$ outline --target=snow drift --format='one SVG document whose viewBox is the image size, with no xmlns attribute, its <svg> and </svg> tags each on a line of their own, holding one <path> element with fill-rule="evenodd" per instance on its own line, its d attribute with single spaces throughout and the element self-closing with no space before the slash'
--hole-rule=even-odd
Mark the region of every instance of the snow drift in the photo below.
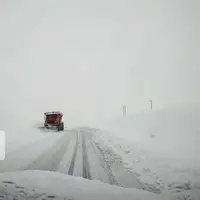
<svg viewBox="0 0 200 200">
<path fill-rule="evenodd" d="M 2 109 L 1 107 L 0 112 L 0 130 L 1 130 L 5 131 L 6 135 L 6 153 L 13 151 L 21 147 L 29 144 L 41 139 L 45 137 L 49 137 L 54 134 L 56 134 L 56 133 L 48 131 L 42 131 L 37 127 L 41 126 L 41 123 L 33 121 L 36 119 L 31 118 L 31 115 L 22 110 L 22 112 L 20 113 L 16 113 L 16 112 L 9 109 Z"/>
<path fill-rule="evenodd" d="M 12 172 L 4 173 L 0 174 L 0 197 L 3 197 L 5 199 L 12 199 L 15 197 L 22 199 L 57 199 L 62 200 L 60 199 L 93 200 L 103 200 L 101 199 L 109 200 L 113 199 L 118 200 L 142 200 L 146 199 L 151 200 L 164 200 L 168 199 L 162 195 L 158 195 L 151 193 L 134 189 L 127 189 L 118 187 L 103 183 L 94 180 L 92 181 L 81 178 L 73 177 L 59 173 L 55 172 L 41 171 L 27 171 L 23 172 Z"/>
<path fill-rule="evenodd" d="M 200 117 L 200 106 L 196 105 L 180 107 L 173 107 L 166 109 L 145 112 L 134 115 L 129 115 L 123 118 L 113 121 L 102 126 L 105 129 L 116 134 L 114 135 L 126 140 L 135 142 L 135 144 L 148 150 L 155 150 L 156 153 L 160 152 L 163 156 L 171 154 L 181 156 L 195 156 L 199 155 L 200 151 L 199 142 L 200 144 L 200 125 L 199 121 Z"/>
</svg>

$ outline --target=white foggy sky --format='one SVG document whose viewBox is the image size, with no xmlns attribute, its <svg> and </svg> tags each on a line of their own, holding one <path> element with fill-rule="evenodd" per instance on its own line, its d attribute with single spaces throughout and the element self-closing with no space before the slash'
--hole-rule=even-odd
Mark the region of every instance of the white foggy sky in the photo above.
<svg viewBox="0 0 200 200">
<path fill-rule="evenodd" d="M 103 0 L 99 1 L 91 0 L 74 1 L 64 0 L 56 0 L 12 1 L 0 0 L 0 73 L 1 107 L 13 109 L 25 113 L 30 113 L 43 119 L 43 111 L 60 110 L 64 112 L 67 122 L 73 124 L 83 123 L 90 119 L 98 120 L 119 117 L 123 103 L 127 104 L 130 114 L 149 108 L 149 99 L 153 99 L 156 108 L 175 104 L 195 102 L 200 101 L 200 94 L 198 90 L 200 86 L 199 51 L 199 25 L 200 21 L 198 0 L 167 0 L 145 0 Z"/>
</svg>

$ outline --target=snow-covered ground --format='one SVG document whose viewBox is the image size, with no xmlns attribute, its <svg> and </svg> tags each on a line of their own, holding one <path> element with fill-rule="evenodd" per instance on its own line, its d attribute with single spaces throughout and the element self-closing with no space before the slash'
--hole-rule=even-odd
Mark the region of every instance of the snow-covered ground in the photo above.
<svg viewBox="0 0 200 200">
<path fill-rule="evenodd" d="M 196 105 L 190 106 L 189 105 L 184 107 L 173 107 L 161 110 L 145 112 L 131 116 L 130 115 L 112 122 L 98 126 L 108 131 L 100 131 L 99 134 L 106 145 L 114 147 L 117 154 L 122 156 L 124 160 L 126 168 L 132 171 L 140 174 L 139 179 L 145 182 L 153 184 L 160 188 L 165 193 L 170 193 L 183 199 L 200 199 L 200 161 L 199 157 L 200 153 L 200 125 L 199 121 L 200 117 L 200 106 Z"/>
<path fill-rule="evenodd" d="M 121 173 L 117 172 L 113 167 L 112 163 L 114 154 L 110 150 L 110 160 L 102 150 L 102 143 L 98 140 L 92 139 L 94 134 L 96 133 L 96 129 L 84 128 L 82 127 L 60 133 L 49 132 L 48 136 L 39 138 L 31 142 L 28 140 L 26 145 L 19 146 L 6 154 L 6 161 L 0 161 L 0 199 L 81 199 L 79 200 L 88 199 L 125 199 L 130 200 L 139 199 L 170 199 L 164 194 L 155 194 L 152 192 L 148 192 L 146 188 L 142 189 L 138 188 L 138 184 L 132 185 L 131 184 L 136 182 L 136 177 L 132 176 L 133 180 L 129 182 L 130 189 L 126 189 L 117 184 L 119 180 L 125 183 L 128 181 L 120 179 L 120 174 L 123 173 L 123 164 L 121 166 Z M 140 187 L 145 186 L 145 184 L 140 183 Z M 29 129 L 33 131 L 33 127 Z M 39 131 L 39 128 L 34 131 Z M 41 130 L 41 136 L 43 133 Z M 124 173 L 127 177 L 127 173 Z M 85 177 L 86 179 L 80 178 Z"/>
<path fill-rule="evenodd" d="M 76 178 L 69 176 L 56 172 L 28 171 L 23 172 L 19 172 L 7 173 L 0 174 L 0 199 L 14 199 L 18 200 L 33 199 L 42 200 L 40 199 L 77 200 L 103 200 L 101 199 L 109 200 L 113 199 L 118 200 L 163 200 L 169 199 L 160 195 L 156 195 L 152 193 L 142 191 L 134 189 L 127 189 L 109 185 L 96 180 L 91 181 L 76 177 Z"/>
<path fill-rule="evenodd" d="M 200 127 L 198 123 L 200 110 L 198 106 L 192 107 L 163 109 L 163 110 L 147 112 L 132 116 L 128 116 L 118 120 L 97 126 L 98 128 L 79 127 L 61 132 L 48 131 L 38 128 L 38 124 L 33 124 L 28 127 L 24 126 L 23 121 L 16 115 L 7 123 L 6 118 L 1 120 L 0 125 L 7 132 L 7 154 L 5 162 L 0 161 L 0 199 L 9 199 L 12 195 L 17 199 L 53 199 L 138 199 L 144 200 L 149 199 L 169 199 L 200 200 L 200 162 L 198 158 L 200 151 L 199 145 L 200 139 L 199 133 Z"/>
</svg>

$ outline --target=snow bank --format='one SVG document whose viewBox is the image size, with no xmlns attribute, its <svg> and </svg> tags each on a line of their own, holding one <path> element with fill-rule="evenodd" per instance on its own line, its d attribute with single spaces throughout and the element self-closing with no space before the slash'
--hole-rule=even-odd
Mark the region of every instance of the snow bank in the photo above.
<svg viewBox="0 0 200 200">
<path fill-rule="evenodd" d="M 121 119 L 119 119 L 110 123 L 104 124 L 103 128 L 112 132 L 117 136 L 124 139 L 129 141 L 133 141 L 135 144 L 144 149 L 154 151 L 154 153 L 159 153 L 163 156 L 168 156 L 171 154 L 184 157 L 191 157 L 196 158 L 200 153 L 200 125 L 199 121 L 200 117 L 200 106 L 189 106 L 185 107 L 173 107 L 166 109 L 154 111 L 145 112 L 135 115 L 131 116 L 127 116 Z"/>
<path fill-rule="evenodd" d="M 101 199 L 108 200 L 114 199 L 117 200 L 160 200 L 160 199 L 164 200 L 168 199 L 162 195 L 158 195 L 151 193 L 134 189 L 127 189 L 109 185 L 95 180 L 91 181 L 82 178 L 74 177 L 55 172 L 39 171 L 25 171 L 23 172 L 14 172 L 4 173 L 0 174 L 0 197 L 4 197 L 4 199 L 14 198 L 23 200 L 24 199 L 67 199 L 74 200 L 72 199 L 81 200 L 103 200 Z"/>
<path fill-rule="evenodd" d="M 4 109 L 0 108 L 0 130 L 1 130 L 5 131 L 6 135 L 6 153 L 17 149 L 21 147 L 29 144 L 46 137 L 56 134 L 55 132 L 51 131 L 40 131 L 42 130 L 38 127 L 42 124 L 31 119 L 31 115 L 22 110 L 22 112 L 20 113 L 16 113 L 16 112 L 9 109 Z"/>
</svg>

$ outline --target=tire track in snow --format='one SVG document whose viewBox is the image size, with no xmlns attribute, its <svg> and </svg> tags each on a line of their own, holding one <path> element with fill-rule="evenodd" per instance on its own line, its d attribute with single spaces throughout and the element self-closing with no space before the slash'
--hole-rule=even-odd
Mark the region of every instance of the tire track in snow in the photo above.
<svg viewBox="0 0 200 200">
<path fill-rule="evenodd" d="M 72 131 L 72 133 L 68 134 L 65 135 L 58 140 L 51 148 L 46 151 L 34 161 L 23 170 L 36 170 L 34 169 L 43 170 L 56 171 L 56 170 L 60 163 L 65 153 L 72 138 L 74 136 Z"/>
<path fill-rule="evenodd" d="M 79 140 L 78 142 L 79 138 L 78 140 L 78 132 L 76 132 L 76 143 L 74 147 L 74 150 L 71 162 L 68 172 L 68 175 L 72 175 L 73 177 L 74 168 L 77 155 L 78 145 Z"/>
<path fill-rule="evenodd" d="M 90 166 L 89 165 L 88 157 L 86 145 L 85 138 L 86 133 L 83 133 L 82 136 L 82 146 L 83 162 L 83 178 L 85 178 L 91 180 Z"/>
<path fill-rule="evenodd" d="M 126 168 L 124 163 L 123 158 L 119 153 L 114 150 L 116 144 L 113 141 L 111 146 L 107 144 L 107 146 L 101 138 L 97 138 L 97 136 L 94 137 L 99 140 L 98 141 L 98 142 L 93 139 L 94 142 L 99 149 L 106 158 L 107 156 L 107 160 L 108 164 L 112 170 L 115 175 L 116 179 L 123 185 L 120 186 L 127 188 L 136 188 L 141 190 L 145 190 L 156 194 L 161 193 L 161 189 L 162 190 L 159 185 L 152 184 L 150 183 L 143 182 L 138 178 L 142 175 L 136 172 L 132 171 L 131 171 Z"/>
<path fill-rule="evenodd" d="M 121 186 L 121 185 L 115 177 L 111 169 L 104 156 L 104 155 L 101 150 L 99 146 L 93 141 L 92 136 L 90 133 L 90 139 L 92 147 L 99 161 L 99 163 L 104 169 L 105 173 L 106 173 L 110 184 L 115 185 Z"/>
</svg>

